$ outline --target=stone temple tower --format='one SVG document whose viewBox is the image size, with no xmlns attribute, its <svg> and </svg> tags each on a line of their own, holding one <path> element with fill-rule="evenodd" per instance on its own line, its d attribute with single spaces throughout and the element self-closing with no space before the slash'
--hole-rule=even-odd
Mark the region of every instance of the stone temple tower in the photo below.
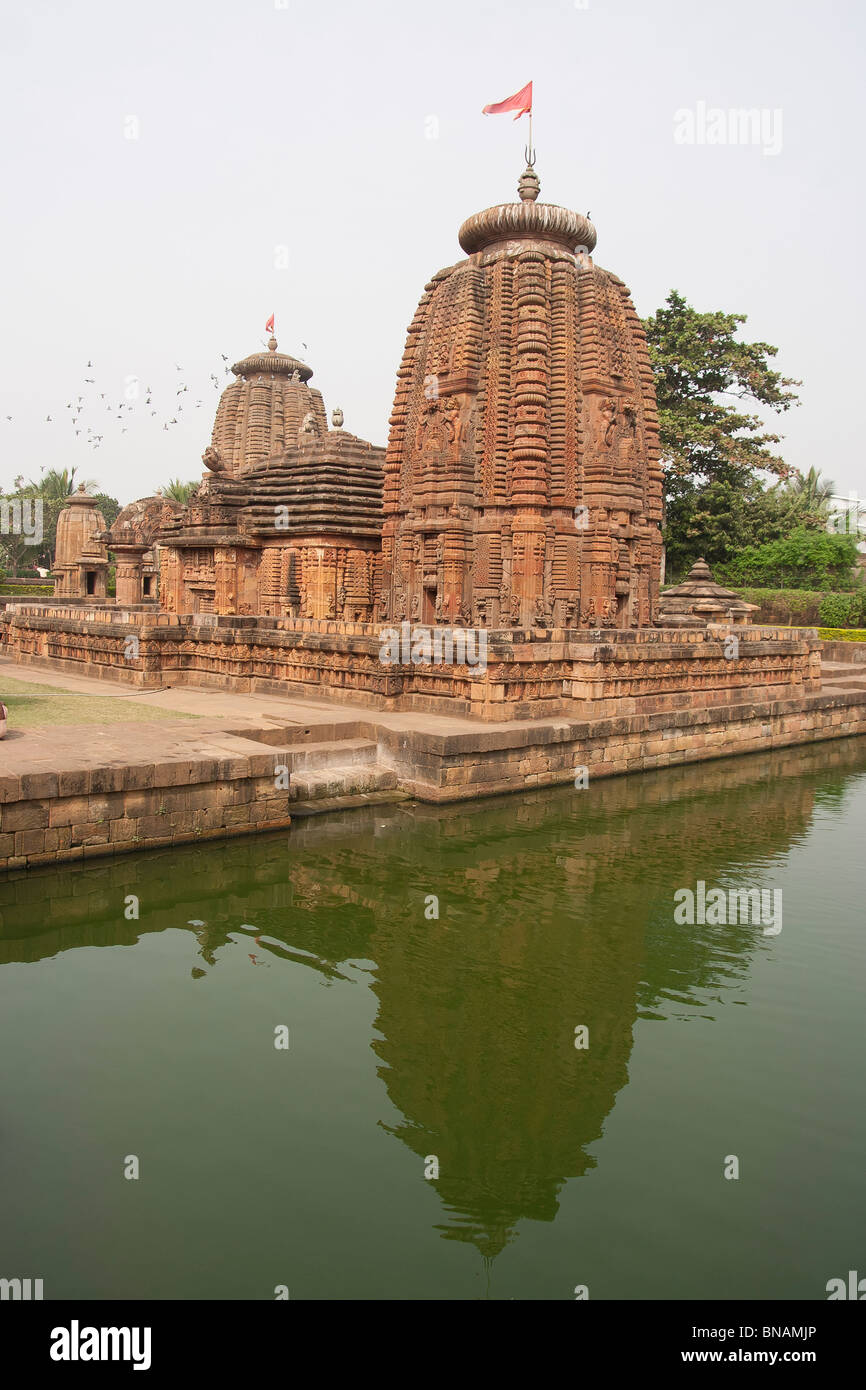
<svg viewBox="0 0 866 1390">
<path fill-rule="evenodd" d="M 76 492 L 70 495 L 57 520 L 54 561 L 52 572 L 55 580 L 55 596 L 102 603 L 106 599 L 109 556 L 102 540 L 106 524 L 95 497 L 88 495 L 82 483 Z"/>
<path fill-rule="evenodd" d="M 624 282 L 592 262 L 597 233 L 587 217 L 537 200 L 541 184 L 530 166 L 519 181 L 520 202 L 488 208 L 464 221 L 458 238 L 467 258 L 435 275 L 428 283 L 408 332 L 394 401 L 386 459 L 380 616 L 392 621 L 526 627 L 632 627 L 650 625 L 655 618 L 660 574 L 662 493 L 655 394 L 645 337 Z"/>
<path fill-rule="evenodd" d="M 267 352 L 259 351 L 234 364 L 231 370 L 237 379 L 223 392 L 216 414 L 211 443 L 203 461 L 212 472 L 240 473 L 289 447 L 296 446 L 300 434 L 320 436 L 327 431 L 326 411 L 320 392 L 308 384 L 314 372 L 305 363 L 287 354 L 278 352 L 276 338 L 270 337 Z"/>
</svg>

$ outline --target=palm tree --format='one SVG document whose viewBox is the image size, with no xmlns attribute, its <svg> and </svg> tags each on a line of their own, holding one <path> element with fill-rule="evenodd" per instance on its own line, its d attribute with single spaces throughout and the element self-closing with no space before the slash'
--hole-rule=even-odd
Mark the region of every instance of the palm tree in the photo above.
<svg viewBox="0 0 866 1390">
<path fill-rule="evenodd" d="M 66 499 L 81 485 L 87 493 L 95 492 L 99 485 L 94 479 L 86 479 L 80 484 L 76 483 L 76 467 L 69 469 L 48 469 L 38 481 L 31 480 L 26 489 L 31 495 L 41 497 L 47 501 L 61 501 Z"/>
<path fill-rule="evenodd" d="M 186 506 L 200 485 L 198 481 L 183 482 L 179 479 L 172 479 L 165 485 L 157 489 L 157 495 L 161 495 L 167 499 L 179 501 Z"/>
<path fill-rule="evenodd" d="M 807 513 L 818 515 L 828 510 L 830 501 L 835 491 L 835 483 L 824 477 L 818 469 L 811 467 L 805 475 L 797 472 L 785 483 L 785 489 L 796 503 Z"/>
</svg>

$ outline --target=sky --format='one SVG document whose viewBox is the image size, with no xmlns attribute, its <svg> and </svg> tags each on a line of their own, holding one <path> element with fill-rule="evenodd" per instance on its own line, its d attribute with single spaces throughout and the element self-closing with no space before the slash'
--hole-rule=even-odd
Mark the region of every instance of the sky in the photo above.
<svg viewBox="0 0 866 1390">
<path fill-rule="evenodd" d="M 863 164 L 860 101 L 866 20 L 854 0 L 523 0 L 438 0 L 434 6 L 393 0 L 40 0 L 0 0 L 0 112 L 2 116 L 2 334 L 0 338 L 0 491 L 47 468 L 73 468 L 125 503 L 175 478 L 199 479 L 217 404 L 229 364 L 261 347 L 272 311 L 280 347 L 307 361 L 329 410 L 341 406 L 347 430 L 383 445 L 407 326 L 429 276 L 461 258 L 456 230 L 473 211 L 516 199 L 528 119 L 481 115 L 481 108 L 534 82 L 534 138 L 542 200 L 590 213 L 599 235 L 594 260 L 626 280 L 640 316 L 651 314 L 675 287 L 698 309 L 747 313 L 744 337 L 778 345 L 777 369 L 802 381 L 800 406 L 777 418 L 785 460 L 804 471 L 815 465 L 847 493 L 866 494 L 860 414 L 864 398 Z M 728 112 L 762 112 L 756 132 L 728 127 Z"/>
</svg>

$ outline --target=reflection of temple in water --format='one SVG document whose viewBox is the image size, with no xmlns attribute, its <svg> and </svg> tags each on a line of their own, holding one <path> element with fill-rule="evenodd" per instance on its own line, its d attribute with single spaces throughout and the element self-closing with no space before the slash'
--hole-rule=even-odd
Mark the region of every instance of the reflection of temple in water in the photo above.
<svg viewBox="0 0 866 1390">
<path fill-rule="evenodd" d="M 652 1014 L 665 996 L 703 1006 L 700 992 L 735 987 L 763 939 L 749 926 L 673 928 L 672 886 L 717 881 L 730 872 L 773 873 L 773 865 L 808 828 L 817 801 L 837 795 L 846 774 L 863 769 L 862 747 L 843 743 L 602 782 L 587 792 L 559 791 L 443 809 L 402 805 L 300 824 L 290 835 L 136 857 L 84 871 L 49 870 L 0 886 L 0 963 L 35 960 L 78 946 L 133 944 L 140 934 L 178 928 L 195 934 L 194 972 L 218 968 L 223 951 L 241 949 L 279 966 L 284 958 L 318 969 L 324 979 L 342 976 L 342 961 L 373 961 L 372 987 L 379 1001 L 374 1042 L 381 1078 L 403 1121 L 388 1127 L 419 1159 L 436 1154 L 441 1176 L 433 1182 L 445 1211 L 439 1227 L 447 1238 L 470 1241 L 487 1257 L 499 1252 L 521 1219 L 553 1220 L 563 1183 L 588 1171 L 618 1093 L 627 1083 L 635 1019 Z M 141 921 L 118 920 L 118 905 L 129 892 L 141 894 Z M 424 917 L 425 895 L 439 895 L 439 920 Z M 589 1027 L 589 1050 L 574 1049 L 574 1028 Z"/>
</svg>

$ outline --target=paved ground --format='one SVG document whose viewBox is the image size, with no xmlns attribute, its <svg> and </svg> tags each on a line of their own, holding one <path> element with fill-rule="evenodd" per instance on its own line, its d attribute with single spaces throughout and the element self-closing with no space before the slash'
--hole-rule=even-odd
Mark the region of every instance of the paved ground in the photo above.
<svg viewBox="0 0 866 1390">
<path fill-rule="evenodd" d="M 130 722 L 48 725 L 32 728 L 16 727 L 13 707 L 6 738 L 0 745 L 0 774 L 18 775 L 38 771 L 111 766 L 123 763 L 171 762 L 177 759 L 208 758 L 263 752 L 263 746 L 247 736 L 263 732 L 277 733 L 319 729 L 322 740 L 333 738 L 333 726 L 372 719 L 393 728 L 451 734 L 506 726 L 418 713 L 391 714 L 325 701 L 314 701 L 186 687 L 141 692 L 122 685 L 19 665 L 7 657 L 0 657 L 0 699 L 6 680 L 40 689 L 54 687 L 67 703 L 70 695 L 101 702 L 125 701 Z"/>
</svg>

